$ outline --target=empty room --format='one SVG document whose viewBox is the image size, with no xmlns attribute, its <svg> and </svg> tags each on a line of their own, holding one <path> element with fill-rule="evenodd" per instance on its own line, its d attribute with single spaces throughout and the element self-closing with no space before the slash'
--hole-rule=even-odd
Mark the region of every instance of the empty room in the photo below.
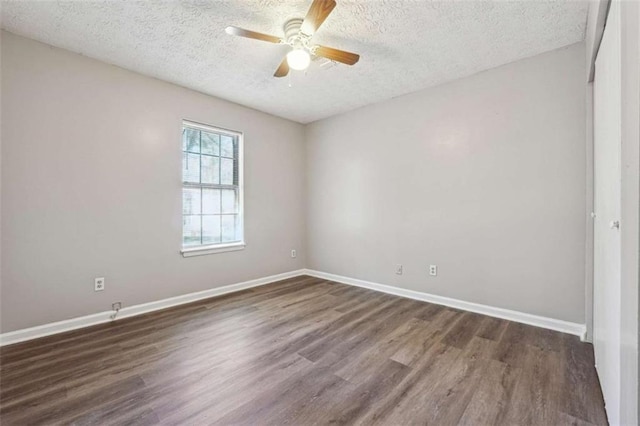
<svg viewBox="0 0 640 426">
<path fill-rule="evenodd" d="M 0 425 L 541 425 L 639 425 L 640 96 L 640 0 L 0 0 Z"/>
</svg>

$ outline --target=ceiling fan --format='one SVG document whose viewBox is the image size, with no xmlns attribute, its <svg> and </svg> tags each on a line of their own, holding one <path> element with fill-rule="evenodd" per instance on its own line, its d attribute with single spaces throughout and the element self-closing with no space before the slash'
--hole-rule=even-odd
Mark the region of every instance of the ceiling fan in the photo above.
<svg viewBox="0 0 640 426">
<path fill-rule="evenodd" d="M 309 66 L 312 56 L 320 57 L 352 66 L 359 61 L 359 55 L 341 50 L 319 45 L 311 44 L 311 38 L 336 6 L 336 2 L 332 0 L 314 0 L 307 14 L 304 19 L 296 18 L 288 20 L 284 25 L 284 38 L 252 31 L 229 25 L 225 30 L 227 34 L 255 39 L 272 43 L 289 45 L 292 49 L 287 54 L 275 72 L 274 77 L 283 77 L 287 75 L 290 69 L 303 70 Z"/>
</svg>

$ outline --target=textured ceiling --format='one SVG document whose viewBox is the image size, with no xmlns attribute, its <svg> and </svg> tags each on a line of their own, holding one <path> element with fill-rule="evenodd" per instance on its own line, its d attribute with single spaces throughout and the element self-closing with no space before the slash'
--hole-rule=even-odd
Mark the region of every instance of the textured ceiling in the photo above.
<svg viewBox="0 0 640 426">
<path fill-rule="evenodd" d="M 317 43 L 359 53 L 361 61 L 352 67 L 340 64 L 325 68 L 315 61 L 306 73 L 294 72 L 291 78 L 275 79 L 272 75 L 286 52 L 286 47 L 227 35 L 223 30 L 228 24 L 280 36 L 286 19 L 305 15 L 312 0 L 146 1 L 10 1 L 2 0 L 2 27 L 9 31 L 110 63 L 276 115 L 305 123 L 428 87 L 583 40 L 588 6 L 587 1 L 505 1 L 337 0 L 337 6 L 313 39 Z"/>
</svg>

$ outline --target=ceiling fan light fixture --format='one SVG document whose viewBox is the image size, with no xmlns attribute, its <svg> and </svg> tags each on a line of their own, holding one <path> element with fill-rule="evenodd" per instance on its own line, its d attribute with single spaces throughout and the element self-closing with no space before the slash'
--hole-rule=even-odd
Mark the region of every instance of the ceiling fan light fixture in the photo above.
<svg viewBox="0 0 640 426">
<path fill-rule="evenodd" d="M 294 49 L 287 54 L 287 62 L 290 68 L 296 70 L 305 70 L 309 66 L 311 58 L 309 54 L 306 50 L 302 49 Z"/>
</svg>

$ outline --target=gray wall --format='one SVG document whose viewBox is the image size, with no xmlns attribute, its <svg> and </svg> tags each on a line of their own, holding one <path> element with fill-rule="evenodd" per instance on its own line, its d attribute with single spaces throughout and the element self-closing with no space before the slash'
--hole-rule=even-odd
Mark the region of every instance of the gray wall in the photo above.
<svg viewBox="0 0 640 426">
<path fill-rule="evenodd" d="M 3 32 L 2 37 L 2 258 L 2 332 L 107 310 L 114 300 L 128 306 L 305 267 L 436 294 L 580 323 L 584 322 L 585 238 L 585 128 L 584 43 L 494 69 L 465 79 L 303 126 Z M 247 248 L 243 251 L 184 259 L 179 255 L 181 230 L 180 121 L 185 118 L 245 132 L 245 203 Z M 93 277 L 106 276 L 107 291 L 94 293 Z M 428 277 L 427 265 L 438 264 L 439 277 Z M 397 262 L 405 265 L 404 276 L 393 274 Z M 288 257 L 291 248 L 298 249 L 298 259 Z"/>
<path fill-rule="evenodd" d="M 308 268 L 380 283 L 580 323 L 585 321 L 585 174 L 585 60 L 585 44 L 580 43 L 447 84 L 370 106 L 307 126 Z M 438 277 L 428 276 L 428 264 L 438 264 Z M 395 275 L 395 264 L 404 264 L 404 275 Z"/>
<path fill-rule="evenodd" d="M 2 36 L 2 265 L 2 332 L 108 310 L 114 300 L 128 306 L 302 268 L 305 264 L 304 217 L 304 156 L 303 129 L 301 125 L 220 100 L 4 32 Z M 181 122 L 183 118 L 245 132 L 245 250 L 184 259 L 181 255 Z M 106 291 L 97 293 L 93 289 L 93 278 L 106 276 Z M 299 258 L 291 259 L 289 253 L 295 247 Z"/>
</svg>

